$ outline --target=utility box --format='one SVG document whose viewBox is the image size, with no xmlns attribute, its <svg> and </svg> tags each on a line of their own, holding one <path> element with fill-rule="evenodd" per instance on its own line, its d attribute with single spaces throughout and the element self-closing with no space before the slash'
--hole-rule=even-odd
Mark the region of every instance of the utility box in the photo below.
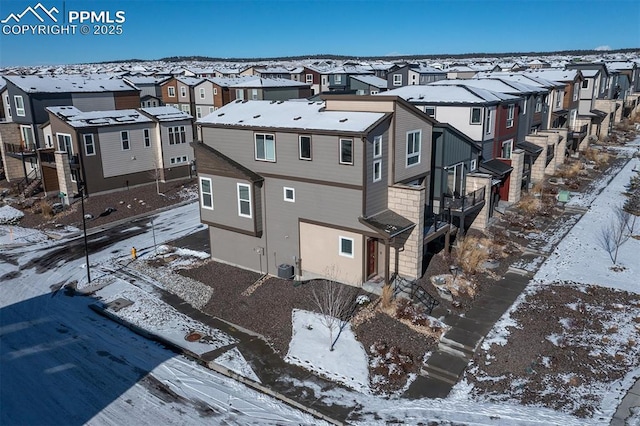
<svg viewBox="0 0 640 426">
<path fill-rule="evenodd" d="M 284 264 L 280 264 L 278 267 L 278 276 L 279 278 L 288 279 L 293 279 L 294 275 L 294 269 L 293 265 Z"/>
</svg>

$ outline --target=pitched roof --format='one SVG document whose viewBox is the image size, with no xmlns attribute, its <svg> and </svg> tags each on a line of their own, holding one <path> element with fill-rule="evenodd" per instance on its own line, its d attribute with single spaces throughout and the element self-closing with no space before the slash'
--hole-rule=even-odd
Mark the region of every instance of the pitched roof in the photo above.
<svg viewBox="0 0 640 426">
<path fill-rule="evenodd" d="M 93 74 L 85 76 L 79 75 L 57 75 L 53 76 L 39 75 L 33 75 L 5 76 L 4 78 L 18 87 L 26 93 L 80 93 L 111 92 L 139 90 L 132 84 L 127 82 L 120 78 L 114 78 L 104 74 Z"/>
<path fill-rule="evenodd" d="M 387 115 L 386 113 L 339 111 L 325 111 L 323 102 L 295 101 L 255 101 L 235 101 L 198 120 L 198 124 L 211 124 L 217 126 L 299 129 L 312 131 L 313 130 L 338 132 L 363 133 Z"/>
<path fill-rule="evenodd" d="M 432 85 L 440 85 L 457 84 L 488 90 L 501 93 L 517 95 L 546 92 L 548 90 L 513 81 L 504 81 L 498 78 L 475 78 L 473 79 L 465 79 L 443 80 L 430 83 Z"/>
<path fill-rule="evenodd" d="M 387 80 L 378 77 L 373 75 L 353 75 L 349 77 L 352 78 L 363 83 L 379 88 L 386 88 L 388 83 Z"/>
<path fill-rule="evenodd" d="M 135 109 L 100 111 L 83 112 L 72 106 L 58 106 L 56 107 L 47 107 L 46 109 L 64 121 L 72 127 L 76 128 L 102 126 L 120 125 L 127 124 L 152 122 L 152 120 Z"/>
</svg>

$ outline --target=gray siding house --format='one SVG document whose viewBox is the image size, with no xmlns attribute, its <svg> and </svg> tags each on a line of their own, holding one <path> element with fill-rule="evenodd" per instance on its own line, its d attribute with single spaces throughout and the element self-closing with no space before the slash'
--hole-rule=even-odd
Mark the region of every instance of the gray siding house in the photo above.
<svg viewBox="0 0 640 426">
<path fill-rule="evenodd" d="M 198 121 L 203 141 L 194 144 L 200 185 L 200 209 L 202 222 L 209 226 L 213 259 L 274 276 L 286 270 L 303 279 L 330 276 L 342 282 L 357 285 L 377 276 L 389 283 L 393 272 L 412 278 L 420 276 L 422 271 L 424 216 L 428 196 L 431 161 L 431 135 L 434 121 L 401 99 L 328 95 L 324 102 L 292 101 L 235 101 Z"/>
</svg>

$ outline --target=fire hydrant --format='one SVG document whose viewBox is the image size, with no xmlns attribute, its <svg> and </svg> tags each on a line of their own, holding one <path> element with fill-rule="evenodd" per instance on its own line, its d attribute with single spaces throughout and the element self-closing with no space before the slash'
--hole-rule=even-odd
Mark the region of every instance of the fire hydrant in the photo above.
<svg viewBox="0 0 640 426">
<path fill-rule="evenodd" d="M 132 247 L 131 252 L 131 256 L 133 260 L 136 260 L 137 258 L 137 251 L 135 247 Z"/>
</svg>

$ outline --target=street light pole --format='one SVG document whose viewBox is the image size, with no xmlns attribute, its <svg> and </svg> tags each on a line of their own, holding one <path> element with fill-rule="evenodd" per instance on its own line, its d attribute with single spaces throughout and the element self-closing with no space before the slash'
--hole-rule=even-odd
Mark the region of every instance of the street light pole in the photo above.
<svg viewBox="0 0 640 426">
<path fill-rule="evenodd" d="M 81 198 L 81 207 L 83 224 L 84 242 L 86 265 L 88 283 L 91 283 L 90 269 L 87 238 L 86 227 L 86 222 L 84 204 L 84 194 L 85 188 L 83 183 L 81 186 L 79 186 L 79 190 Z"/>
</svg>

